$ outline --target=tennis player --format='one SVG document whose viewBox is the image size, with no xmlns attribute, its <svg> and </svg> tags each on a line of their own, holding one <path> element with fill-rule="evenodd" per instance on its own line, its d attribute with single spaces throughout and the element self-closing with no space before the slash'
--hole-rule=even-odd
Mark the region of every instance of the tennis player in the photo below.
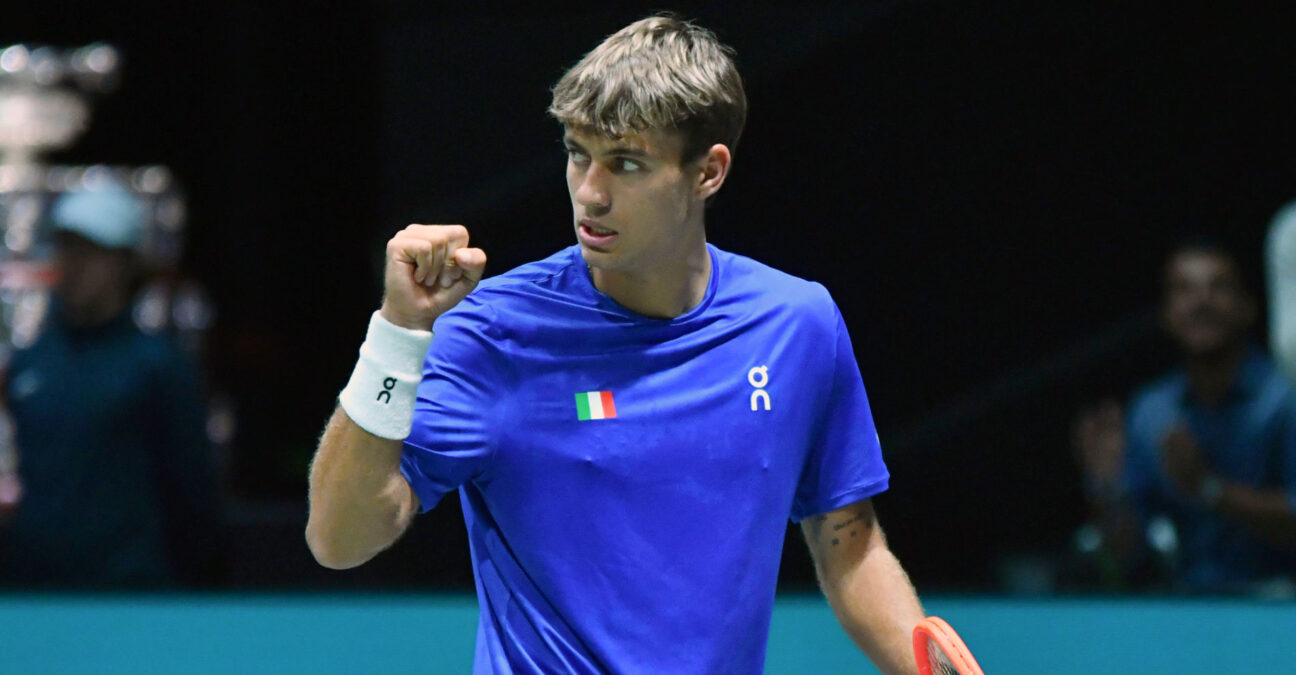
<svg viewBox="0 0 1296 675">
<path fill-rule="evenodd" d="M 463 504 L 481 610 L 474 672 L 761 673 L 787 518 L 801 522 L 825 594 L 851 639 L 886 673 L 916 673 L 910 634 L 924 614 L 903 569 L 889 550 L 869 500 L 889 485 L 866 395 L 841 315 L 825 288 L 711 246 L 704 230 L 705 205 L 725 183 L 746 115 L 746 97 L 731 54 L 709 31 L 667 15 L 637 21 L 606 39 L 559 80 L 549 112 L 563 125 L 576 246 L 484 281 L 486 257 L 460 225 L 410 225 L 387 243 L 384 304 L 373 316 L 353 375 L 324 433 L 310 474 L 309 546 L 320 564 L 337 569 L 361 565 L 398 539 L 414 517 L 457 488 Z"/>
</svg>

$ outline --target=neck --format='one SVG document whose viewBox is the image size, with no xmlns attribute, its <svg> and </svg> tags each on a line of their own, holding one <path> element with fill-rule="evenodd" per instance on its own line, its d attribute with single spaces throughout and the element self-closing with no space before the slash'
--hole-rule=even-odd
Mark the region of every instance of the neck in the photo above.
<svg viewBox="0 0 1296 675">
<path fill-rule="evenodd" d="M 63 306 L 63 318 L 66 324 L 73 328 L 89 329 L 102 325 L 115 318 L 127 308 L 128 298 L 115 296 L 114 297 L 85 307 L 73 308 L 66 305 Z"/>
<path fill-rule="evenodd" d="M 649 270 L 624 272 L 591 268 L 591 278 L 596 288 L 626 308 L 643 315 L 656 318 L 673 318 L 687 313 L 704 299 L 712 271 L 711 259 L 703 237 L 698 244 L 689 248 L 684 254 Z"/>
<path fill-rule="evenodd" d="M 1193 395 L 1202 403 L 1208 407 L 1214 407 L 1223 401 L 1235 379 L 1247 352 L 1246 345 L 1239 343 L 1214 352 L 1189 356 L 1186 365 L 1189 387 Z"/>
</svg>

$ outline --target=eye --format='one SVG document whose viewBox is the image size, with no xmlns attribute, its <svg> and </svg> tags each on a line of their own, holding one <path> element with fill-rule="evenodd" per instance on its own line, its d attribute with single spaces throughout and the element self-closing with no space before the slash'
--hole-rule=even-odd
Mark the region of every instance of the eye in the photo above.
<svg viewBox="0 0 1296 675">
<path fill-rule="evenodd" d="M 568 148 L 566 151 L 570 161 L 577 164 L 589 163 L 589 156 L 572 148 Z"/>
<path fill-rule="evenodd" d="M 633 172 L 642 170 L 642 165 L 638 162 L 634 160 L 625 158 L 617 158 L 615 161 L 615 167 L 618 171 L 625 172 Z"/>
</svg>

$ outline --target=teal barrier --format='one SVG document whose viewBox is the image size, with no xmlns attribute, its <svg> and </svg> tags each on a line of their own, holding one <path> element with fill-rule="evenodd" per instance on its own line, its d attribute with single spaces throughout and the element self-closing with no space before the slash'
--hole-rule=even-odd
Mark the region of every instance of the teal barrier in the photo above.
<svg viewBox="0 0 1296 675">
<path fill-rule="evenodd" d="M 410 595 L 12 596 L 0 596 L 0 673 L 359 673 L 378 672 L 469 673 L 478 611 L 471 597 Z M 978 598 L 928 598 L 926 608 L 953 623 L 989 674 L 1201 673 L 1296 672 L 1296 605 L 1226 601 L 1056 599 L 1033 601 Z M 824 601 L 816 597 L 784 596 L 776 603 L 766 672 L 791 675 L 876 672 L 845 637 Z"/>
</svg>

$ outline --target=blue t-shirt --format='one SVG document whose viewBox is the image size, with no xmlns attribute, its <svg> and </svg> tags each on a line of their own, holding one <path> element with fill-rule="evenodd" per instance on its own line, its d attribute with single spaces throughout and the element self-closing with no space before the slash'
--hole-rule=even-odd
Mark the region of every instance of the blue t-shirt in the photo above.
<svg viewBox="0 0 1296 675">
<path fill-rule="evenodd" d="M 475 665 L 476 673 L 547 672 L 761 672 L 786 524 L 882 493 L 889 482 L 861 378 L 841 316 L 825 288 L 709 246 L 713 271 L 703 301 L 675 319 L 653 319 L 629 311 L 595 288 L 579 249 L 575 246 L 487 281 L 438 321 L 419 390 L 413 431 L 405 443 L 401 469 L 427 510 L 455 487 L 461 491 L 481 609 Z"/>
<path fill-rule="evenodd" d="M 1296 389 L 1271 361 L 1253 350 L 1247 355 L 1225 399 L 1215 409 L 1202 406 L 1190 392 L 1186 373 L 1181 368 L 1141 389 L 1132 399 L 1127 426 L 1128 447 L 1125 478 L 1144 515 L 1169 514 L 1178 531 L 1181 565 L 1175 581 L 1187 591 L 1240 592 L 1250 583 L 1296 573 L 1296 556 L 1273 547 L 1240 524 L 1207 510 L 1194 499 L 1177 492 L 1161 468 L 1162 444 L 1166 434 L 1179 425 L 1185 426 L 1201 449 L 1206 465 L 1225 479 L 1256 488 L 1285 491 L 1296 510 Z"/>
</svg>

